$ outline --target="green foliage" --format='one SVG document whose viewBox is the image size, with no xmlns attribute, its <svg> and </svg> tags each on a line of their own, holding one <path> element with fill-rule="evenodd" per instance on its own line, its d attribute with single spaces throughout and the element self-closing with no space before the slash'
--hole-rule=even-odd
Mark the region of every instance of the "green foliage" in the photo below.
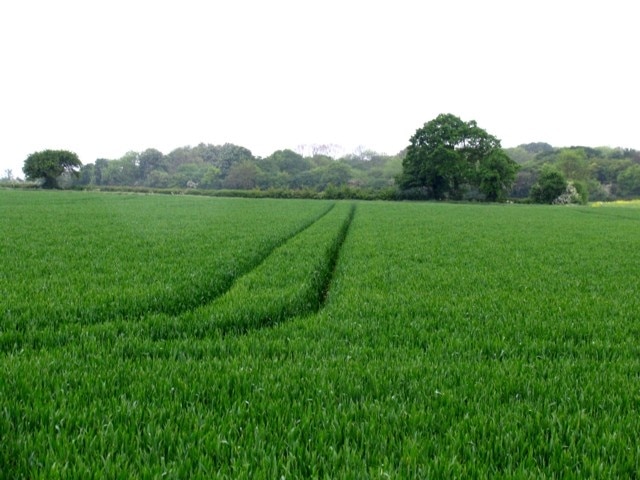
<svg viewBox="0 0 640 480">
<path fill-rule="evenodd" d="M 640 164 L 634 164 L 629 166 L 620 172 L 617 177 L 617 181 L 620 194 L 626 197 L 635 196 L 640 196 Z"/>
<path fill-rule="evenodd" d="M 42 188 L 59 188 L 58 179 L 62 174 L 74 175 L 78 174 L 77 168 L 83 165 L 76 154 L 72 152 L 64 150 L 43 150 L 45 151 L 36 152 L 28 156 L 24 163 L 23 170 L 28 180 L 43 180 Z"/>
<path fill-rule="evenodd" d="M 117 160 L 111 161 L 104 159 L 96 161 L 96 185 L 135 185 L 140 177 L 137 171 L 138 155 L 136 152 L 130 151 Z"/>
<path fill-rule="evenodd" d="M 498 139 L 477 126 L 475 121 L 464 122 L 459 118 L 451 114 L 441 114 L 435 119 L 427 123 L 412 136 L 403 163 L 403 172 L 399 179 L 400 187 L 405 190 L 422 189 L 426 191 L 426 196 L 437 200 L 450 199 L 462 199 L 466 188 L 470 186 L 479 187 L 489 200 L 494 201 L 505 197 L 513 182 L 516 169 L 515 163 L 505 155 L 500 154 L 500 143 Z"/>
<path fill-rule="evenodd" d="M 339 161 L 332 163 L 326 167 L 322 167 L 320 182 L 320 188 L 325 189 L 330 186 L 337 187 L 346 185 L 352 177 L 352 170 L 347 164 Z"/>
<path fill-rule="evenodd" d="M 637 400 L 637 285 L 633 282 L 640 263 L 637 231 L 640 209 L 631 207 L 557 209 L 542 206 L 361 202 L 353 213 L 350 203 L 97 194 L 0 191 L 3 222 L 2 251 L 21 256 L 0 271 L 2 294 L 35 281 L 42 290 L 66 282 L 58 297 L 34 296 L 32 302 L 45 313 L 58 303 L 72 309 L 82 293 L 93 302 L 100 291 L 92 287 L 106 271 L 114 285 L 136 272 L 157 269 L 165 289 L 153 293 L 166 296 L 186 282 L 182 267 L 195 274 L 194 283 L 233 268 L 235 282 L 221 294 L 173 314 L 139 310 L 132 316 L 105 315 L 103 322 L 77 311 L 58 322 L 32 322 L 29 314 L 10 325 L 15 298 L 0 297 L 0 436 L 0 476 L 10 478 L 558 478 L 635 478 L 640 456 L 640 405 Z M 68 244 L 80 246 L 73 268 L 42 276 L 41 254 L 57 251 L 50 263 L 58 268 L 68 262 Z M 231 261 L 215 264 L 210 258 L 244 259 L 263 243 L 272 245 L 244 271 Z M 81 211 L 69 227 L 56 229 L 55 211 Z M 125 281 L 105 308 L 115 308 L 136 286 Z M 33 236 L 33 225 L 41 222 L 48 233 L 47 242 L 16 242 Z M 112 270 L 114 249 L 126 259 Z M 318 285 L 326 292 L 316 313 Z M 139 277 L 140 292 L 154 285 Z"/>
<path fill-rule="evenodd" d="M 586 185 L 589 197 L 595 200 L 611 200 L 617 198 L 628 198 L 640 195 L 636 179 L 631 175 L 626 179 L 621 174 L 634 165 L 640 164 L 640 152 L 630 149 L 600 147 L 596 148 L 580 147 L 532 149 L 528 151 L 521 146 L 504 150 L 509 156 L 520 164 L 521 168 L 517 174 L 515 183 L 511 195 L 518 198 L 523 198 L 530 196 L 529 191 L 533 184 L 532 179 L 538 176 L 541 169 L 544 164 L 552 165 L 561 172 L 567 181 Z"/>
<path fill-rule="evenodd" d="M 556 161 L 558 167 L 565 177 L 568 179 L 580 181 L 584 181 L 590 176 L 588 161 L 586 153 L 583 149 L 565 149 L 559 153 Z"/>
<path fill-rule="evenodd" d="M 242 162 L 253 160 L 254 158 L 250 150 L 244 147 L 228 143 L 227 143 L 217 148 L 216 157 L 215 155 L 214 165 L 220 169 L 222 174 L 226 176 L 230 171 L 233 166 Z"/>
<path fill-rule="evenodd" d="M 571 183 L 575 189 L 578 196 L 577 203 L 584 205 L 588 204 L 589 198 L 589 191 L 588 186 L 585 182 L 575 181 L 571 182 Z"/>
<path fill-rule="evenodd" d="M 478 170 L 479 189 L 485 196 L 486 200 L 496 202 L 505 201 L 508 193 L 512 186 L 515 180 L 515 176 L 519 166 L 514 162 L 501 150 L 495 150 L 480 162 Z"/>
<path fill-rule="evenodd" d="M 288 196 L 302 198 L 308 197 L 307 190 L 313 190 L 317 194 L 347 186 L 363 190 L 356 195 L 369 198 L 371 190 L 378 190 L 381 196 L 387 196 L 386 190 L 394 185 L 394 178 L 401 167 L 399 157 L 382 155 L 372 152 L 362 152 L 362 156 L 352 155 L 336 160 L 325 155 L 304 156 L 291 150 L 279 150 L 264 159 L 254 158 L 248 149 L 232 144 L 216 145 L 200 144 L 195 147 L 181 147 L 165 155 L 154 149 L 148 149 L 141 153 L 129 152 L 120 159 L 112 160 L 100 159 L 83 167 L 76 185 L 84 187 L 147 187 L 153 189 L 210 189 L 278 191 L 289 189 Z"/>
<path fill-rule="evenodd" d="M 534 142 L 536 143 L 522 144 L 517 147 L 505 149 L 505 153 L 513 160 L 520 165 L 528 164 L 535 160 L 536 156 L 540 154 L 545 154 L 551 152 L 554 150 L 552 146 L 543 142 Z"/>
<path fill-rule="evenodd" d="M 547 164 L 543 168 L 537 181 L 531 188 L 530 194 L 531 200 L 535 203 L 551 204 L 557 198 L 567 189 L 567 182 L 563 174 L 551 165 Z"/>
<path fill-rule="evenodd" d="M 309 159 L 305 158 L 301 155 L 291 150 L 285 149 L 287 150 L 279 150 L 273 153 L 271 156 L 260 162 L 261 167 L 266 170 L 264 166 L 271 162 L 272 162 L 275 170 L 291 175 L 296 175 L 302 173 L 300 172 L 311 170 L 314 166 L 313 162 Z"/>
<path fill-rule="evenodd" d="M 553 147 L 549 144 L 544 142 L 531 142 L 533 143 L 523 144 L 518 147 L 531 154 L 548 153 L 553 151 Z"/>
<path fill-rule="evenodd" d="M 167 172 L 167 165 L 163 154 L 156 149 L 150 148 L 140 154 L 137 158 L 136 164 L 137 166 L 137 177 L 144 180 L 154 172 L 158 173 L 162 172 L 166 174 Z M 147 183 L 153 187 L 152 182 L 148 181 Z"/>
<path fill-rule="evenodd" d="M 258 167 L 252 162 L 246 160 L 236 163 L 232 166 L 231 166 L 223 183 L 223 188 L 234 189 L 243 189 L 247 190 L 252 189 L 256 186 L 258 171 Z"/>
</svg>

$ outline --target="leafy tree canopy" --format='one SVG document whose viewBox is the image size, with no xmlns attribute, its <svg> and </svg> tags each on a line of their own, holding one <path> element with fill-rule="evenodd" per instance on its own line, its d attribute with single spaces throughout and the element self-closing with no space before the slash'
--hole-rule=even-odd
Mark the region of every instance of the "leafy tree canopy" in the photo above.
<svg viewBox="0 0 640 480">
<path fill-rule="evenodd" d="M 529 153 L 523 149 L 521 146 L 504 150 L 507 155 L 519 164 L 520 168 L 516 175 L 516 181 L 510 195 L 517 198 L 531 198 L 536 197 L 529 192 L 540 176 L 545 165 L 553 165 L 564 177 L 567 182 L 573 184 L 585 201 L 585 196 L 594 200 L 614 200 L 618 198 L 635 198 L 640 190 L 634 180 L 631 185 L 627 179 L 635 178 L 630 168 L 640 163 L 640 152 L 632 149 L 624 148 L 574 146 L 568 147 L 555 147 L 542 149 L 536 154 Z M 585 192 L 579 191 L 582 187 Z"/>
<path fill-rule="evenodd" d="M 496 149 L 489 154 L 480 164 L 478 171 L 479 189 L 485 196 L 486 200 L 494 202 L 501 202 L 507 200 L 507 195 L 513 185 L 518 166 L 500 149 Z"/>
<path fill-rule="evenodd" d="M 451 114 L 441 114 L 435 119 L 427 123 L 412 136 L 403 163 L 403 172 L 399 179 L 400 187 L 404 189 L 424 189 L 427 198 L 439 199 L 461 199 L 466 188 L 473 187 L 484 193 L 487 200 L 499 200 L 505 198 L 514 181 L 517 165 L 506 155 L 497 153 L 502 151 L 499 140 L 478 126 L 475 121 L 465 122 Z"/>
<path fill-rule="evenodd" d="M 310 160 L 295 152 L 289 149 L 279 150 L 274 152 L 261 163 L 267 164 L 271 163 L 277 171 L 285 172 L 291 175 L 295 175 L 313 168 L 313 164 Z"/>
<path fill-rule="evenodd" d="M 43 150 L 45 151 L 35 152 L 28 156 L 24 163 L 23 171 L 27 178 L 31 180 L 43 180 L 42 188 L 59 188 L 58 178 L 65 173 L 71 174 L 77 176 L 78 172 L 75 168 L 79 168 L 83 165 L 75 153 L 64 150 Z"/>
<path fill-rule="evenodd" d="M 138 170 L 137 172 L 140 178 L 144 178 L 149 175 L 152 171 L 157 170 L 164 171 L 166 172 L 167 168 L 164 155 L 158 149 L 150 148 L 140 154 L 137 159 Z"/>
<path fill-rule="evenodd" d="M 543 142 L 531 142 L 533 143 L 523 144 L 519 145 L 518 147 L 530 153 L 535 154 L 548 152 L 552 152 L 554 149 L 550 144 Z"/>
<path fill-rule="evenodd" d="M 553 165 L 548 164 L 543 166 L 543 167 L 537 182 L 531 187 L 530 194 L 531 200 L 536 203 L 550 204 L 562 194 L 567 189 L 567 182 L 563 174 Z"/>
</svg>

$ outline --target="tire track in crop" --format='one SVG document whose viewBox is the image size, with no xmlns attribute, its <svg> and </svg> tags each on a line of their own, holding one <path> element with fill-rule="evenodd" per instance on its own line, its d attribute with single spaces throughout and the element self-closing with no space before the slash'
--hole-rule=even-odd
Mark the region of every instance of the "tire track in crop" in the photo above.
<svg viewBox="0 0 640 480">
<path fill-rule="evenodd" d="M 277 291 L 275 297 L 266 299 L 259 293 L 249 291 L 245 299 L 249 305 L 259 299 L 270 301 L 274 300 L 278 308 L 273 311 L 248 308 L 248 316 L 255 315 L 249 322 L 234 320 L 232 315 L 228 321 L 221 322 L 217 329 L 224 333 L 245 334 L 251 331 L 268 327 L 295 317 L 304 317 L 317 312 L 323 308 L 333 279 L 339 254 L 355 214 L 356 204 L 351 204 L 337 229 L 328 228 L 322 223 L 323 216 L 318 221 L 289 240 L 297 246 L 289 246 L 296 254 L 283 257 L 279 255 L 267 260 L 273 264 L 264 266 L 271 269 L 280 269 L 287 264 L 295 266 L 296 273 L 305 271 L 308 275 L 299 286 L 294 280 L 289 282 L 290 296 L 280 297 Z M 305 252 L 309 253 L 309 247 L 318 256 L 317 263 L 310 261 Z M 330 237 L 328 243 L 322 243 L 322 234 Z M 326 218 L 324 223 L 330 223 L 332 219 Z M 335 212 L 338 219 L 341 213 Z M 283 249 L 289 249 L 284 244 Z M 274 261 L 279 258 L 282 262 Z M 310 269 L 311 264 L 316 267 Z M 318 236 L 321 237 L 318 244 Z"/>
<path fill-rule="evenodd" d="M 111 345 L 121 351 L 122 355 L 134 357 L 154 353 L 156 342 L 183 338 L 203 338 L 216 333 L 226 335 L 241 335 L 285 321 L 291 318 L 308 316 L 323 308 L 332 283 L 341 249 L 355 214 L 356 205 L 341 205 L 339 212 L 332 203 L 324 212 L 295 233 L 283 240 L 249 270 L 234 279 L 228 289 L 211 301 L 178 314 L 152 312 L 135 322 L 123 317 L 91 325 L 68 324 L 54 332 L 34 331 L 21 339 L 20 346 L 38 350 L 45 348 L 63 348 L 70 343 L 79 344 L 85 342 Z M 8 350 L 15 350 L 17 346 L 11 345 Z"/>
<path fill-rule="evenodd" d="M 353 203 L 348 217 L 339 232 L 335 247 L 330 251 L 329 266 L 329 273 L 326 277 L 322 286 L 320 307 L 315 311 L 318 311 L 325 306 L 329 293 L 332 284 L 335 276 L 339 256 L 354 218 L 356 210 L 356 205 Z"/>
<path fill-rule="evenodd" d="M 199 339 L 216 333 L 226 335 L 240 335 L 281 323 L 291 318 L 308 316 L 323 308 L 335 271 L 340 251 L 355 213 L 355 204 L 342 204 L 277 249 L 262 263 L 239 279 L 229 291 L 217 299 L 177 318 L 162 317 L 148 318 L 146 336 L 152 340 L 169 340 L 176 337 Z"/>
<path fill-rule="evenodd" d="M 54 329 L 47 327 L 11 332 L 0 332 L 0 352 L 18 351 L 23 348 L 28 348 L 36 350 L 53 347 L 63 347 L 69 343 L 77 341 L 79 336 L 93 332 L 102 332 L 105 326 L 110 324 L 119 325 L 120 333 L 133 332 L 137 335 L 143 334 L 145 317 L 154 319 L 163 318 L 162 322 L 175 324 L 175 320 L 185 316 L 204 306 L 211 304 L 231 290 L 236 283 L 257 269 L 278 249 L 320 221 L 332 211 L 336 205 L 334 201 L 328 207 L 299 226 L 288 234 L 273 242 L 252 264 L 240 271 L 219 288 L 212 292 L 201 305 L 184 303 L 184 307 L 169 310 L 152 308 L 142 315 L 138 312 L 134 314 L 128 314 L 124 312 L 114 312 L 115 314 L 98 322 L 87 324 L 81 324 L 77 322 L 70 322 L 59 325 Z"/>
<path fill-rule="evenodd" d="M 592 207 L 589 209 L 581 209 L 577 212 L 590 216 L 596 216 L 602 218 L 607 218 L 614 221 L 618 219 L 623 219 L 629 221 L 636 222 L 640 221 L 640 217 L 621 214 L 618 212 L 612 212 L 610 207 L 603 207 L 610 209 L 607 211 L 602 211 L 602 207 Z"/>
<path fill-rule="evenodd" d="M 271 248 L 260 258 L 255 263 L 238 275 L 233 278 L 226 287 L 215 294 L 215 295 L 208 299 L 204 305 L 212 303 L 218 298 L 222 296 L 232 289 L 235 283 L 250 274 L 261 266 L 273 253 L 273 252 L 310 228 L 331 212 L 335 208 L 335 203 L 332 203 L 329 207 L 309 222 L 304 223 L 301 227 L 295 230 L 290 234 L 283 237 L 273 244 Z M 184 311 L 193 310 L 199 306 L 195 306 Z"/>
<path fill-rule="evenodd" d="M 204 298 L 202 303 L 186 303 L 177 308 L 165 309 L 167 308 L 155 309 L 150 309 L 146 314 L 165 314 L 175 316 L 179 316 L 199 308 L 200 306 L 212 303 L 232 289 L 235 283 L 244 276 L 248 275 L 262 264 L 276 250 L 315 224 L 332 211 L 336 203 L 331 203 L 326 209 L 302 224 L 297 228 L 273 242 L 268 248 L 261 252 L 260 256 L 253 262 L 244 268 L 238 270 L 235 274 Z M 121 318 L 128 319 L 127 315 L 115 316 L 112 320 L 116 320 Z"/>
<path fill-rule="evenodd" d="M 202 300 L 204 300 L 201 304 L 193 303 L 186 303 L 178 308 L 150 310 L 146 313 L 152 313 L 165 314 L 177 316 L 187 313 L 203 305 L 210 304 L 231 290 L 236 282 L 243 277 L 248 275 L 262 264 L 276 250 L 315 224 L 332 211 L 336 203 L 331 203 L 328 207 L 317 215 L 312 217 L 297 228 L 275 241 L 256 258 L 254 262 L 239 270 L 218 288 L 213 291 Z"/>
</svg>

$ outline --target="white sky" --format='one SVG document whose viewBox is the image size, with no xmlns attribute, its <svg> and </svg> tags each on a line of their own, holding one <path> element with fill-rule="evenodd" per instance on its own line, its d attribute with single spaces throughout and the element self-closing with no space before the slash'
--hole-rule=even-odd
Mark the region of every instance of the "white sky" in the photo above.
<svg viewBox="0 0 640 480">
<path fill-rule="evenodd" d="M 278 149 L 313 143 L 343 144 L 348 150 L 361 145 L 390 155 L 404 148 L 415 130 L 441 113 L 452 113 L 466 120 L 474 120 L 508 147 L 541 140 L 557 146 L 582 145 L 640 148 L 638 73 L 638 14 L 633 0 L 440 0 L 320 0 L 154 0 L 4 0 L 0 5 L 0 178 L 9 167 L 20 177 L 24 159 L 32 152 L 49 148 L 75 150 L 84 164 L 154 147 L 165 153 L 184 145 L 236 143 L 263 157 Z"/>
</svg>

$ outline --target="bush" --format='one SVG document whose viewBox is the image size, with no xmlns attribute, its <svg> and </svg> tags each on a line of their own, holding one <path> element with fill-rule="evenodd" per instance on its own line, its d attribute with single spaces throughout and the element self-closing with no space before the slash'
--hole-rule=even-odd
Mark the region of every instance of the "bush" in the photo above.
<svg viewBox="0 0 640 480">
<path fill-rule="evenodd" d="M 583 205 L 587 204 L 589 200 L 589 191 L 588 186 L 585 182 L 577 181 L 573 181 L 572 183 L 576 190 L 579 197 L 579 203 Z"/>
<path fill-rule="evenodd" d="M 544 165 L 538 180 L 531 188 L 530 193 L 530 197 L 533 203 L 551 204 L 563 194 L 567 188 L 567 182 L 563 174 L 554 167 L 550 165 Z"/>
<path fill-rule="evenodd" d="M 575 187 L 572 183 L 569 183 L 566 188 L 565 191 L 552 201 L 552 204 L 556 205 L 581 204 L 581 199 L 580 195 Z"/>
</svg>

